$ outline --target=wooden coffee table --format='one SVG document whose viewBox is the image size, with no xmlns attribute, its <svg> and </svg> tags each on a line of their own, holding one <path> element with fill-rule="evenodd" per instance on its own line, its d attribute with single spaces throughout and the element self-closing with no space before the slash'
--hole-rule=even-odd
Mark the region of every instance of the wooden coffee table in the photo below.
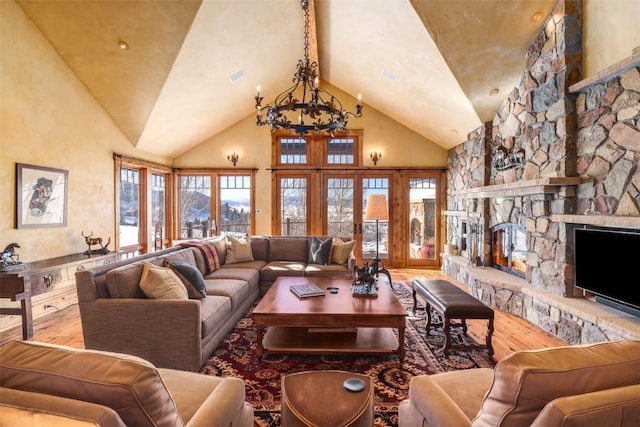
<svg viewBox="0 0 640 427">
<path fill-rule="evenodd" d="M 399 302 L 386 282 L 379 283 L 377 297 L 353 297 L 351 291 L 351 280 L 334 278 L 302 277 L 280 277 L 274 283 L 253 311 L 252 316 L 257 327 L 258 341 L 257 355 L 261 357 L 264 353 L 311 354 L 397 354 L 401 363 L 405 358 L 404 341 L 405 325 L 407 313 Z M 338 292 L 334 294 L 327 291 L 325 295 L 305 298 L 299 298 L 290 291 L 290 285 L 313 283 L 325 290 L 329 287 L 338 287 Z M 398 339 L 392 329 L 398 329 Z"/>
</svg>

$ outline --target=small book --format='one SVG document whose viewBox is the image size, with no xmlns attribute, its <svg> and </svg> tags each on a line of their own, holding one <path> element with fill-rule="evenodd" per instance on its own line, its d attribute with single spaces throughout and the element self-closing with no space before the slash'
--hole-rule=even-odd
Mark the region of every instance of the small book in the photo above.
<svg viewBox="0 0 640 427">
<path fill-rule="evenodd" d="M 299 297 L 302 298 L 308 297 L 325 295 L 325 290 L 321 289 L 321 288 L 314 284 L 302 284 L 300 285 L 291 285 L 290 290 Z"/>
</svg>

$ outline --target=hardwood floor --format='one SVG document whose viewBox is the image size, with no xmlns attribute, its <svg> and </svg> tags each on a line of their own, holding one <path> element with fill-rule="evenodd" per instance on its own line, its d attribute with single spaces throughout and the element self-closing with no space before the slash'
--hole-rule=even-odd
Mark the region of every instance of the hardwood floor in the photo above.
<svg viewBox="0 0 640 427">
<path fill-rule="evenodd" d="M 494 358 L 499 360 L 516 351 L 566 345 L 566 343 L 525 320 L 509 314 L 495 310 L 495 331 L 493 336 Z M 32 340 L 71 346 L 78 348 L 83 348 L 83 340 L 79 315 L 79 310 L 76 304 L 49 315 L 34 320 L 35 335 Z M 391 274 L 394 281 L 411 281 L 414 277 L 423 276 L 430 278 L 446 278 L 439 270 L 409 269 L 390 269 Z M 469 334 L 479 343 L 484 342 L 486 331 L 486 321 L 478 320 L 468 320 Z M 17 327 L 0 333 L 0 345 L 11 340 L 22 339 L 21 328 Z"/>
</svg>

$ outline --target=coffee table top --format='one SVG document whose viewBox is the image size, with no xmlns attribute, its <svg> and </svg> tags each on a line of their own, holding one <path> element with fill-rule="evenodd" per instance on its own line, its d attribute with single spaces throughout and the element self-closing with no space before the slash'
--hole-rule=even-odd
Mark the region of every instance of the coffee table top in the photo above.
<svg viewBox="0 0 640 427">
<path fill-rule="evenodd" d="M 406 316 L 407 312 L 399 302 L 386 282 L 378 284 L 378 297 L 358 296 L 352 296 L 351 289 L 352 280 L 347 279 L 312 277 L 279 277 L 273 284 L 253 311 L 253 315 L 285 315 L 312 316 L 333 315 Z M 297 296 L 290 290 L 290 286 L 301 284 L 315 284 L 326 291 L 326 295 L 302 298 Z M 334 294 L 328 291 L 327 287 L 338 287 L 338 292 Z"/>
</svg>

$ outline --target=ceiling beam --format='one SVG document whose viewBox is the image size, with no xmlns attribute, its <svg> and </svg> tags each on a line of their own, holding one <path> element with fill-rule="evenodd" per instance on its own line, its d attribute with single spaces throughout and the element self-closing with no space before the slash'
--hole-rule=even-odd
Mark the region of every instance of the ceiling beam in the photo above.
<svg viewBox="0 0 640 427">
<path fill-rule="evenodd" d="M 318 45 L 316 27 L 315 0 L 309 0 L 309 57 L 311 62 L 315 62 L 317 65 L 317 73 L 320 78 L 320 74 L 320 67 L 318 51 Z"/>
</svg>

